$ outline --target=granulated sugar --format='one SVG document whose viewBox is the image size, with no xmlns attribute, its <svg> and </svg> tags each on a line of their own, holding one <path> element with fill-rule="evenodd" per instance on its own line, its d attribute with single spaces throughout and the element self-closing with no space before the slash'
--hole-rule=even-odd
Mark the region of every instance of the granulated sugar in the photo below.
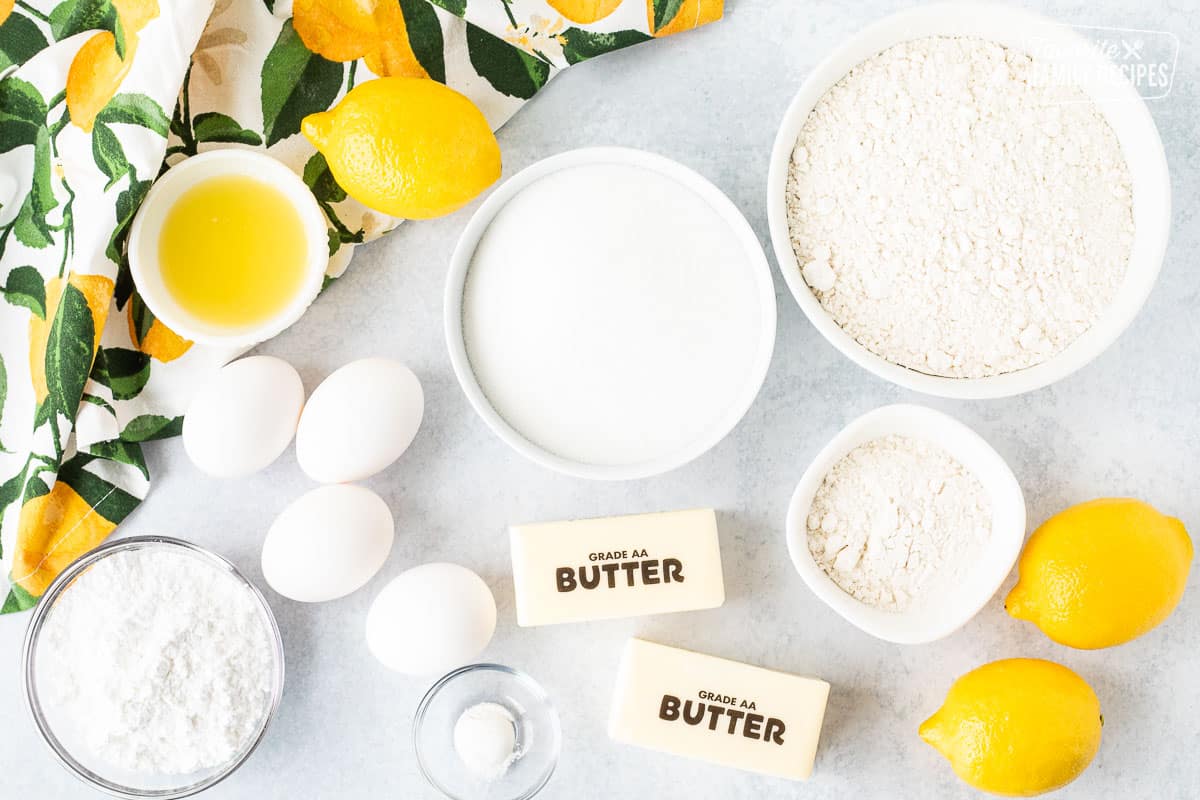
<svg viewBox="0 0 1200 800">
<path fill-rule="evenodd" d="M 1092 326 L 1112 300 L 1124 277 L 1134 233 L 1130 174 L 1115 135 L 1092 101 L 1077 87 L 1045 85 L 1031 56 L 982 39 L 933 37 L 899 44 L 858 65 L 819 101 L 804 125 L 793 154 L 786 195 L 791 239 L 806 282 L 838 324 L 864 346 L 888 360 L 920 372 L 949 377 L 983 377 L 1025 368 L 1052 358 Z"/>
<path fill-rule="evenodd" d="M 899 612 L 940 586 L 952 585 L 965 577 L 991 538 L 991 503 L 979 480 L 947 452 L 927 441 L 894 435 L 869 441 L 850 452 L 833 466 L 817 491 L 807 521 L 808 549 L 821 568 L 844 590 L 866 604 Z"/>
<path fill-rule="evenodd" d="M 566 459 L 594 465 L 631 465 L 674 457 L 710 435 L 739 403 L 761 366 L 765 313 L 761 281 L 736 230 L 708 200 L 674 177 L 640 165 L 601 162 L 565 168 L 541 178 L 521 190 L 496 214 L 475 250 L 463 289 L 463 334 L 469 363 L 488 401 L 508 424 L 534 444 Z"/>
</svg>

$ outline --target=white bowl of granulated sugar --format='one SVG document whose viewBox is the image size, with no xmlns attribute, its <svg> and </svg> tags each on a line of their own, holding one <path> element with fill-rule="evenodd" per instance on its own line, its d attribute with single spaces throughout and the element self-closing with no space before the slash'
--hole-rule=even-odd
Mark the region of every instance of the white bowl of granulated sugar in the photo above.
<svg viewBox="0 0 1200 800">
<path fill-rule="evenodd" d="M 797 485 L 786 518 L 786 539 L 792 562 L 811 591 L 846 620 L 873 636 L 895 643 L 920 644 L 943 638 L 960 628 L 986 605 L 1010 573 L 1025 539 L 1026 511 L 1021 487 L 1003 458 L 973 430 L 943 413 L 917 405 L 897 404 L 879 408 L 852 421 L 817 455 Z"/>
<path fill-rule="evenodd" d="M 771 237 L 781 271 L 800 307 L 822 335 L 859 365 L 896 384 L 928 394 L 960 398 L 992 398 L 1013 395 L 1052 384 L 1096 358 L 1130 325 L 1152 288 L 1163 260 L 1170 224 L 1170 179 L 1160 137 L 1140 93 L 1101 51 L 1076 30 L 1023 10 L 992 4 L 938 3 L 898 13 L 861 30 L 820 63 L 806 79 L 785 114 L 772 151 L 767 194 Z"/>
</svg>

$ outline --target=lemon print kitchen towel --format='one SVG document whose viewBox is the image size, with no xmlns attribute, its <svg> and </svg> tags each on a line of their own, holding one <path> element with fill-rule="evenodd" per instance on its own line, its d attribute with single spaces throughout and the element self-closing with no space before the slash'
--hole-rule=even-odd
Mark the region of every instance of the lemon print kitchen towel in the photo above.
<svg viewBox="0 0 1200 800">
<path fill-rule="evenodd" d="M 401 222 L 350 199 L 300 128 L 304 117 L 333 107 L 351 88 L 377 77 L 424 77 L 448 84 L 472 100 L 496 129 L 563 68 L 598 55 L 720 19 L 721 0 L 0 0 L 0 381 L 0 560 L 10 585 L 0 596 L 3 613 L 29 609 L 66 564 L 102 541 L 145 497 L 150 479 L 140 443 L 176 435 L 191 392 L 235 353 L 191 344 L 158 321 L 137 295 L 123 254 L 129 225 L 144 195 L 163 169 L 200 152 L 219 147 L 263 148 L 303 176 L 329 220 L 329 281 L 345 270 L 354 247 L 383 235 Z"/>
</svg>

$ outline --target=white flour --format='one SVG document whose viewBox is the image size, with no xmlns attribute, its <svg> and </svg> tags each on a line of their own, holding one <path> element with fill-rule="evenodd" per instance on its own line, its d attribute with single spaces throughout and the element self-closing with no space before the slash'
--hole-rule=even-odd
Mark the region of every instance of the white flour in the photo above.
<svg viewBox="0 0 1200 800">
<path fill-rule="evenodd" d="M 1134 232 L 1130 174 L 1114 133 L 1094 105 L 1079 88 L 1038 85 L 1035 63 L 1028 55 L 974 38 L 925 38 L 897 45 L 858 65 L 820 100 L 805 123 L 793 154 L 786 196 L 791 239 L 805 279 L 835 321 L 865 347 L 888 360 L 920 372 L 951 377 L 982 377 L 1030 367 L 1054 356 L 1090 328 L 1112 300 L 1124 277 Z"/>
<path fill-rule="evenodd" d="M 987 544 L 991 531 L 990 501 L 980 482 L 947 452 L 925 441 L 895 435 L 873 440 L 851 451 L 830 470 L 817 492 L 807 520 L 808 549 L 820 566 L 842 589 L 866 604 L 900 612 L 938 588 L 963 579 Z"/>
<path fill-rule="evenodd" d="M 179 774 L 222 765 L 236 756 L 255 734 L 270 705 L 274 664 L 271 639 L 256 598 L 230 574 L 197 557 L 177 550 L 139 550 L 118 552 L 98 562 L 65 591 L 47 618 L 37 654 L 38 678 L 51 720 L 66 718 L 96 757 L 115 767 L 142 773 Z"/>
</svg>

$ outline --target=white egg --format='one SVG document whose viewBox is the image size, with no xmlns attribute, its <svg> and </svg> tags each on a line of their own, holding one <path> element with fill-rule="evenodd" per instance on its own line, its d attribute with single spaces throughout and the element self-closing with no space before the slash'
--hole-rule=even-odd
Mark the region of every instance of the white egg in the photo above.
<svg viewBox="0 0 1200 800">
<path fill-rule="evenodd" d="M 316 481 L 327 483 L 361 480 L 386 468 L 406 450 L 417 433 L 423 414 L 423 391 L 415 374 L 401 363 L 385 358 L 368 358 L 349 363 L 332 373 L 314 390 L 302 414 L 297 433 L 296 456 L 303 471 Z"/>
<path fill-rule="evenodd" d="M 182 430 L 184 448 L 191 461 L 203 472 L 216 477 L 229 478 L 244 477 L 267 467 L 286 449 L 296 431 L 304 401 L 304 387 L 296 370 L 284 360 L 268 356 L 251 356 L 224 365 L 196 394 L 186 412 Z"/>
<path fill-rule="evenodd" d="M 412 675 L 433 675 L 442 673 L 477 659 L 492 638 L 496 623 L 496 608 L 494 598 L 486 583 L 470 569 L 451 563 L 431 563 L 408 569 L 386 585 L 373 602 L 366 620 L 366 636 L 369 650 L 390 669 Z"/>
<path fill-rule="evenodd" d="M 359 486 L 336 484 L 315 488 L 294 501 L 279 514 L 268 531 L 262 550 L 262 570 L 267 583 L 280 595 L 303 602 L 323 602 L 350 594 L 368 582 L 386 561 L 394 540 L 394 521 L 386 503 L 372 491 Z"/>
</svg>

